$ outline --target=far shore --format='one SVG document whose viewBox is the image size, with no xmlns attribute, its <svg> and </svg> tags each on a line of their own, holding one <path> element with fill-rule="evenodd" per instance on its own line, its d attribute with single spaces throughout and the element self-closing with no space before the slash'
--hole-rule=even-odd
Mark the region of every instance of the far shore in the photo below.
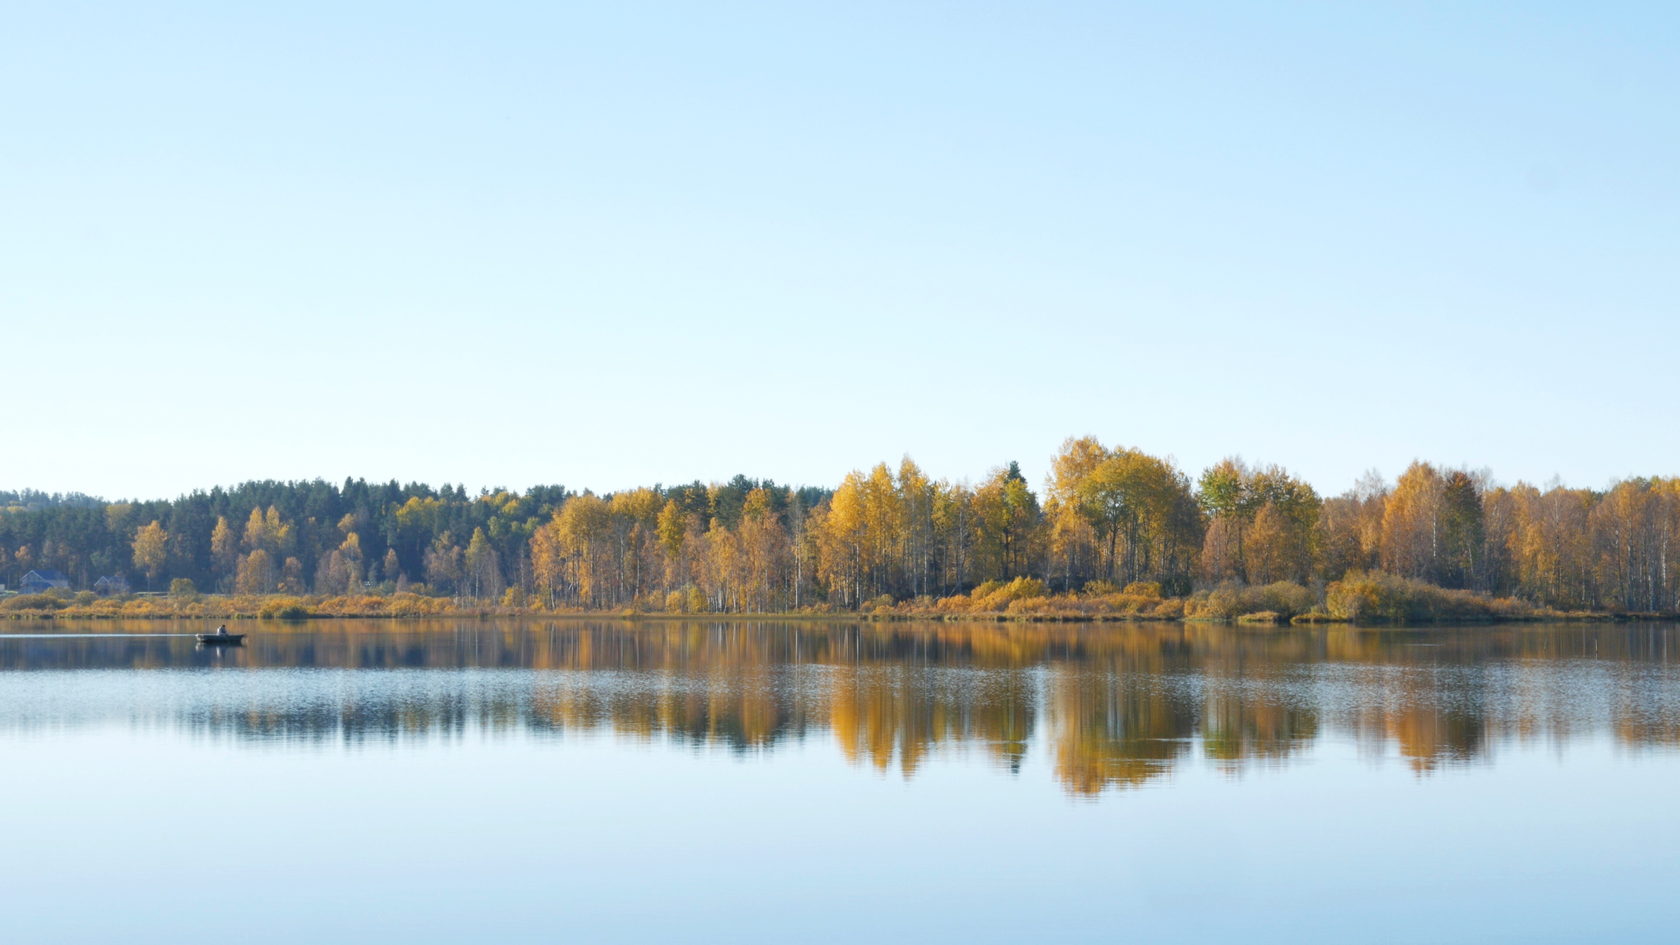
<svg viewBox="0 0 1680 945">
<path fill-rule="evenodd" d="M 865 612 L 822 607 L 773 612 L 657 611 L 628 608 L 578 609 L 491 605 L 449 598 L 404 595 L 356 597 L 303 597 L 288 595 L 199 595 L 190 600 L 155 596 L 135 596 L 125 599 L 104 598 L 91 602 L 54 601 L 62 606 L 6 607 L 18 598 L 0 602 L 0 619 L 99 622 L 122 620 L 219 621 L 348 619 L 352 620 L 501 619 L 675 622 L 702 620 L 735 620 L 791 622 L 945 622 L 978 623 L 1227 624 L 1259 629 L 1292 626 L 1342 626 L 1375 627 L 1553 622 L 1678 621 L 1680 613 L 1558 611 L 1537 609 L 1359 618 L 1334 615 L 1318 610 L 1295 614 L 1261 611 L 1236 614 L 1197 612 L 1182 599 L 1162 599 L 1153 607 L 1125 611 L 1082 608 L 999 611 L 934 609 L 907 602 L 879 605 Z"/>
</svg>

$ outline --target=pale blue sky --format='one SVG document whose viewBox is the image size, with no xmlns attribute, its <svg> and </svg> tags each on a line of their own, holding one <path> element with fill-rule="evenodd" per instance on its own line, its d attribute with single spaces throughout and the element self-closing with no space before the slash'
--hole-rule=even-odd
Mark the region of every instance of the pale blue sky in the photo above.
<svg viewBox="0 0 1680 945">
<path fill-rule="evenodd" d="M 1625 474 L 1680 474 L 1672 361 L 1680 338 L 1679 7 L 1663 4 L 1171 4 L 1071 3 L 297 4 L 7 4 L 0 34 L 0 314 L 10 408 L 0 432 L 0 485 L 154 498 L 246 479 L 356 476 L 517 487 L 548 481 L 600 490 L 736 474 L 831 486 L 849 469 L 909 453 L 934 475 L 972 479 L 1013 458 L 1038 482 L 1062 439 L 1081 433 L 1175 457 L 1191 475 L 1227 453 L 1288 466 L 1332 494 L 1373 466 L 1392 478 L 1413 458 L 1491 467 L 1497 477 L 1598 486 Z"/>
</svg>

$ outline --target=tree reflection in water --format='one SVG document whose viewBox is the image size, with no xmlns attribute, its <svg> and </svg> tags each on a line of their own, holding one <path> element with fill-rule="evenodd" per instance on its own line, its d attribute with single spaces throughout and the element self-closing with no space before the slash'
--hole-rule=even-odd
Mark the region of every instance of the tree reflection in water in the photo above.
<svg viewBox="0 0 1680 945">
<path fill-rule="evenodd" d="M 1380 631 L 1343 629 L 1257 630 L 1194 624 L 1113 625 L 703 621 L 472 621 L 452 622 L 318 622 L 258 626 L 242 650 L 195 650 L 189 637 L 145 635 L 194 629 L 140 624 L 59 627 L 18 623 L 0 638 L 0 668 L 15 684 L 0 692 L 0 727 L 16 729 L 125 718 L 137 725 L 184 726 L 238 739 L 357 743 L 486 733 L 596 731 L 753 753 L 809 737 L 833 738 L 850 762 L 912 777 L 936 751 L 978 751 L 1014 772 L 1040 747 L 1066 790 L 1080 795 L 1145 784 L 1198 757 L 1234 774 L 1254 765 L 1283 764 L 1323 738 L 1351 738 L 1372 755 L 1395 751 L 1418 773 L 1488 758 L 1498 742 L 1607 734 L 1628 746 L 1680 745 L 1680 707 L 1673 625 L 1559 625 Z"/>
</svg>

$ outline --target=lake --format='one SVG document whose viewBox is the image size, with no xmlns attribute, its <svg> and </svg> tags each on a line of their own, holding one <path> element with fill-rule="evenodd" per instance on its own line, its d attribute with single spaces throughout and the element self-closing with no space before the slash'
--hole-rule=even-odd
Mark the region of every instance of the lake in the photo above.
<svg viewBox="0 0 1680 945">
<path fill-rule="evenodd" d="M 1576 624 L 1391 630 L 1238 628 L 1208 625 L 538 621 L 486 620 L 242 623 L 246 647 L 200 649 L 189 635 L 203 624 L 0 622 L 1 895 L 12 942 L 1522 942 L 1669 942 L 1680 938 L 1680 632 L 1671 624 Z"/>
</svg>

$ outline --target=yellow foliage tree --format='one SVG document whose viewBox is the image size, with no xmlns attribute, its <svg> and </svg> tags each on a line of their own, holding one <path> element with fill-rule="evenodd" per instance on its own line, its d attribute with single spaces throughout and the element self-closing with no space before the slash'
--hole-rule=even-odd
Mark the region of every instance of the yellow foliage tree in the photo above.
<svg viewBox="0 0 1680 945">
<path fill-rule="evenodd" d="M 151 582 L 156 579 L 166 562 L 168 534 L 159 521 L 155 520 L 149 524 L 137 529 L 132 545 L 132 559 L 134 566 L 145 573 L 149 591 Z"/>
</svg>

